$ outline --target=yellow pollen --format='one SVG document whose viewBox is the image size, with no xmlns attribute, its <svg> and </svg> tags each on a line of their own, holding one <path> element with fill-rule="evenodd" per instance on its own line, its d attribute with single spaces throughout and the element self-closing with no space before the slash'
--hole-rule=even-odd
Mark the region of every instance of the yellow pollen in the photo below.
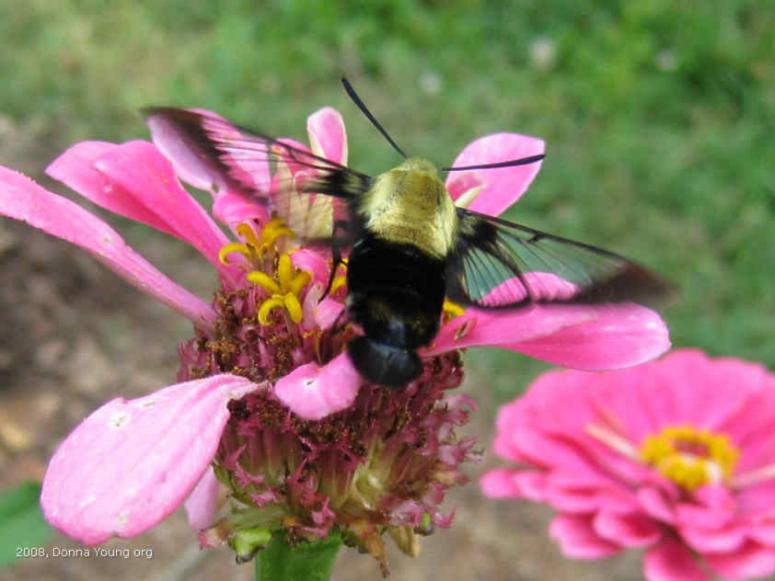
<svg viewBox="0 0 775 581">
<path fill-rule="evenodd" d="M 709 483 L 730 482 L 739 457 L 739 451 L 726 434 L 717 434 L 705 429 L 699 429 L 689 425 L 667 426 L 660 433 L 647 436 L 641 444 L 639 453 L 642 460 L 652 466 L 664 476 L 690 492 Z"/>
<path fill-rule="evenodd" d="M 464 314 L 465 310 L 463 307 L 453 302 L 448 299 L 445 299 L 443 305 L 443 314 L 446 320 L 450 320 Z"/>
<path fill-rule="evenodd" d="M 247 274 L 247 279 L 251 282 L 264 289 L 270 296 L 260 304 L 257 316 L 259 323 L 266 326 L 270 323 L 269 315 L 276 307 L 286 310 L 290 317 L 291 321 L 298 324 L 303 319 L 303 312 L 300 295 L 312 278 L 309 272 L 295 268 L 288 253 L 284 253 L 278 258 L 274 277 L 260 271 L 252 271 Z"/>
<path fill-rule="evenodd" d="M 236 231 L 242 242 L 232 242 L 225 245 L 219 252 L 219 259 L 222 264 L 229 265 L 229 255 L 236 253 L 242 255 L 254 266 L 260 266 L 260 262 L 269 251 L 277 251 L 276 244 L 278 240 L 284 237 L 294 238 L 295 234 L 280 218 L 274 218 L 268 222 L 258 235 L 252 225 L 244 222 L 236 227 Z"/>
</svg>

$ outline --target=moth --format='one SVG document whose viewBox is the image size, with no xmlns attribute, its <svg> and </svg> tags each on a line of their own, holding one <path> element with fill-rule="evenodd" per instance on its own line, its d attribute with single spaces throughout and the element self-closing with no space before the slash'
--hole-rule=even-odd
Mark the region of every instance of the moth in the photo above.
<svg viewBox="0 0 775 581">
<path fill-rule="evenodd" d="M 321 157 L 287 142 L 242 127 L 217 116 L 188 109 L 157 107 L 144 110 L 151 130 L 174 136 L 176 145 L 203 165 L 221 182 L 269 205 L 273 212 L 288 220 L 291 205 L 286 196 L 331 197 L 343 211 L 334 219 L 312 210 L 302 218 L 313 225 L 315 242 L 330 245 L 333 261 L 331 284 L 338 265 L 347 257 L 347 283 L 346 314 L 361 332 L 348 343 L 347 350 L 353 365 L 367 381 L 393 388 L 405 386 L 421 374 L 423 366 L 417 350 L 430 344 L 438 332 L 445 298 L 463 306 L 481 309 L 516 309 L 538 304 L 583 304 L 654 301 L 670 293 L 670 285 L 651 271 L 613 252 L 455 206 L 439 173 L 468 170 L 479 171 L 537 163 L 543 155 L 472 166 L 438 168 L 428 160 L 407 156 L 367 108 L 348 81 L 343 79 L 344 89 L 366 117 L 404 159 L 403 163 L 374 177 Z M 309 179 L 279 186 L 258 183 L 249 168 L 268 163 L 273 175 L 292 164 L 308 171 Z M 309 208 L 324 207 L 330 206 L 309 203 Z"/>
</svg>

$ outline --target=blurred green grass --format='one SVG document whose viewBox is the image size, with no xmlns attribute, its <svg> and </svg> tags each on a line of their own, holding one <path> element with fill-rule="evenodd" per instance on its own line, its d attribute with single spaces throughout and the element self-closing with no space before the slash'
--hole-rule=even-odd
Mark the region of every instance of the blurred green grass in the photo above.
<svg viewBox="0 0 775 581">
<path fill-rule="evenodd" d="M 542 229 L 605 246 L 643 261 L 681 286 L 680 301 L 665 310 L 675 346 L 698 346 L 710 352 L 760 360 L 775 369 L 775 284 L 775 190 L 772 167 L 775 156 L 775 10 L 755 1 L 628 2 L 555 0 L 533 3 L 399 1 L 362 3 L 224 1 L 220 2 L 32 1 L 0 3 L 0 115 L 28 128 L 54 153 L 73 141 L 84 139 L 122 140 L 147 135 L 136 110 L 147 103 L 206 107 L 268 132 L 303 138 L 306 114 L 328 103 L 344 112 L 351 140 L 351 164 L 365 171 L 378 172 L 396 162 L 395 156 L 347 100 L 337 82 L 342 73 L 349 75 L 378 117 L 407 151 L 444 163 L 450 161 L 469 140 L 488 132 L 510 130 L 541 136 L 548 141 L 548 157 L 531 191 L 510 213 L 511 218 Z M 481 352 L 473 354 L 473 364 L 493 382 L 501 400 L 517 392 L 541 366 L 513 354 Z"/>
</svg>

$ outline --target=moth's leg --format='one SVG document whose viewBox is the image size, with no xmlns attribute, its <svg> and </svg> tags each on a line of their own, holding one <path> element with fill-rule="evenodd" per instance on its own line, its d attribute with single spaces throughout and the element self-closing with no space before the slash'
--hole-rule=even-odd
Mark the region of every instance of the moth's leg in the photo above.
<svg viewBox="0 0 775 581">
<path fill-rule="evenodd" d="M 343 308 L 337 316 L 330 328 L 328 330 L 331 335 L 335 335 L 339 332 L 344 329 L 348 322 L 347 317 L 347 309 Z"/>
</svg>

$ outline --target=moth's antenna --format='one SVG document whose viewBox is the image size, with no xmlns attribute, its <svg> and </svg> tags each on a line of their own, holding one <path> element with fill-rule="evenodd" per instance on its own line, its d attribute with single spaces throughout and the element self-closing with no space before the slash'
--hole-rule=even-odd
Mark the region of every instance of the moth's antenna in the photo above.
<svg viewBox="0 0 775 581">
<path fill-rule="evenodd" d="M 441 168 L 441 171 L 447 171 L 445 172 L 456 171 L 473 170 L 484 169 L 488 169 L 526 165 L 532 164 L 542 160 L 546 156 L 543 154 L 533 156 L 499 162 L 477 165 Z"/>
<path fill-rule="evenodd" d="M 351 99 L 372 124 L 399 154 L 406 159 L 408 157 L 405 152 L 401 149 L 368 109 L 347 79 L 343 76 L 342 83 L 346 92 Z"/>
</svg>

